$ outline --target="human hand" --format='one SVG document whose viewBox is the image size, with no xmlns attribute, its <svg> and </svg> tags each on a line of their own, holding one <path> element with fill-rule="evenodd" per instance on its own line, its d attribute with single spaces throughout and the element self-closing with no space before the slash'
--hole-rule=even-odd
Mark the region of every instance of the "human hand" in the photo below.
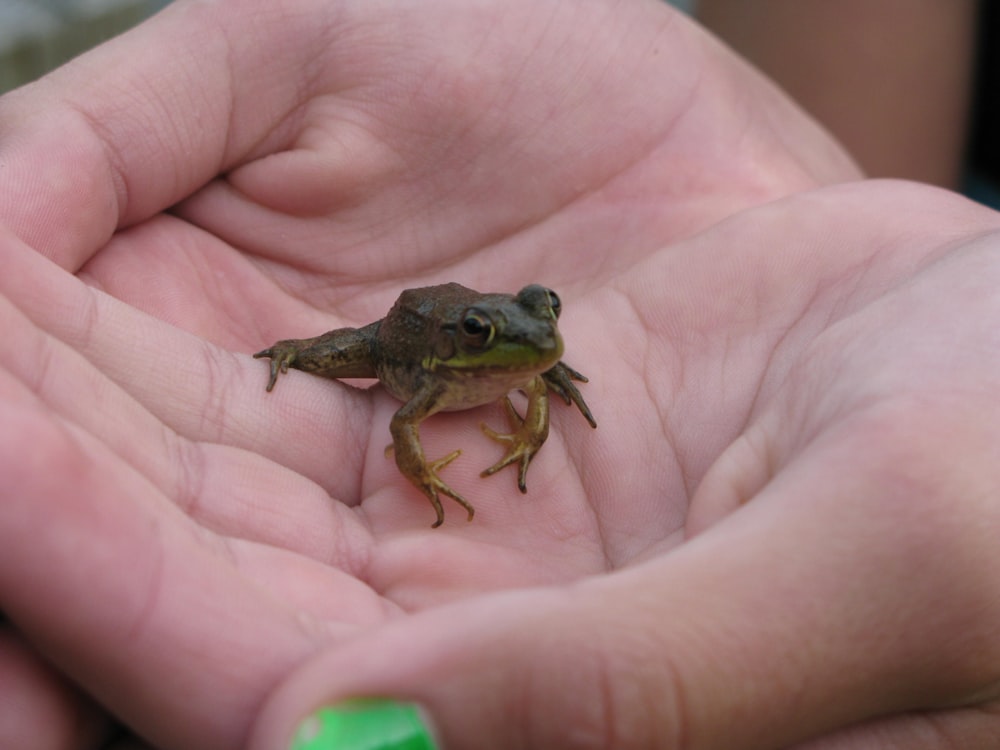
<svg viewBox="0 0 1000 750">
<path fill-rule="evenodd" d="M 738 108 L 727 122 L 710 119 L 730 82 L 696 87 L 697 64 L 671 45 L 700 45 L 699 36 L 658 8 L 620 16 L 597 6 L 586 14 L 532 5 L 485 8 L 414 5 L 331 11 L 329 3 L 267 4 L 248 14 L 248 4 L 178 4 L 152 23 L 3 101 L 3 222 L 75 279 L 4 237 L 5 370 L 3 474 L 6 478 L 2 607 L 42 652 L 127 722 L 166 746 L 237 745 L 262 697 L 289 668 L 326 642 L 402 613 L 488 589 L 569 580 L 603 564 L 591 526 L 577 555 L 569 557 L 547 519 L 577 524 L 586 504 L 579 480 L 555 475 L 569 461 L 557 430 L 531 476 L 532 495 L 552 502 L 527 504 L 503 481 L 481 482 L 474 474 L 489 456 L 485 440 L 448 474 L 478 502 L 480 519 L 455 539 L 427 533 L 429 508 L 381 457 L 392 400 L 302 379 L 268 398 L 260 364 L 227 353 L 253 351 L 277 337 L 380 316 L 401 286 L 450 278 L 494 288 L 536 280 L 583 291 L 670 236 L 684 235 L 732 209 L 848 169 L 834 148 L 817 160 L 808 144 L 823 137 L 792 117 L 803 141 L 796 155 L 765 130 L 743 151 L 718 145 L 745 135 Z M 423 430 L 428 445 L 451 446 L 480 416 L 440 417 Z M 592 37 L 611 48 L 628 39 L 640 54 L 612 50 L 622 71 L 609 74 Z M 754 78 L 743 76 L 780 111 L 784 102 Z M 520 71 L 509 67 L 512 44 L 527 60 Z M 634 230 L 620 223 L 622 201 L 629 203 Z M 465 28 L 439 31 L 441 16 Z M 640 74 L 646 91 L 622 84 Z M 661 70 L 682 78 L 663 87 Z M 644 69 L 654 52 L 665 64 Z"/>
<path fill-rule="evenodd" d="M 579 582 L 477 597 L 398 620 L 306 663 L 270 701 L 250 748 L 276 747 L 308 710 L 353 696 L 395 696 L 423 704 L 449 747 L 636 747 L 856 749 L 992 748 L 998 733 L 1000 590 L 998 584 L 1000 381 L 1000 241 L 998 216 L 950 194 L 904 183 L 874 182 L 830 188 L 746 212 L 652 256 L 641 269 L 620 274 L 604 292 L 629 302 L 607 317 L 608 331 L 634 331 L 616 338 L 616 363 L 598 373 L 597 383 L 615 382 L 600 399 L 615 404 L 636 433 L 658 419 L 664 438 L 631 455 L 611 440 L 599 447 L 610 455 L 587 487 L 612 474 L 625 488 L 594 492 L 590 505 L 606 549 L 608 575 L 594 574 Z M 653 399 L 642 412 L 634 385 L 645 386 Z M 639 473 L 647 476 L 648 492 L 628 482 Z M 581 543 L 578 535 L 565 541 L 571 555 Z"/>
<path fill-rule="evenodd" d="M 78 279 L 67 277 L 12 242 L 6 245 L 11 330 L 25 331 L 9 341 L 11 431 L 3 455 L 23 502 L 9 505 L 3 535 L 19 575 L 0 581 L 0 598 L 16 623 L 61 666 L 128 721 L 165 746 L 237 745 L 264 694 L 295 664 L 327 646 L 412 612 L 495 589 L 564 583 L 660 554 L 682 539 L 690 489 L 737 432 L 746 406 L 705 393 L 678 412 L 673 359 L 653 357 L 649 372 L 637 348 L 603 356 L 626 320 L 638 325 L 636 340 L 663 343 L 664 298 L 690 274 L 714 273 L 706 259 L 684 272 L 671 245 L 725 215 L 853 172 L 836 150 L 760 81 L 659 5 L 564 10 L 538 4 L 484 8 L 354 8 L 269 4 L 280 25 L 251 13 L 232 18 L 235 5 L 180 5 L 148 27 L 7 101 L 7 181 L 32 199 L 4 204 L 7 224 Z M 280 336 L 302 335 L 381 316 L 402 285 L 453 279 L 486 288 L 543 280 L 564 294 L 567 359 L 593 377 L 587 393 L 602 425 L 593 435 L 556 406 L 556 425 L 522 499 L 499 477 L 484 483 L 474 473 L 490 462 L 489 445 L 471 445 L 448 479 L 471 493 L 481 513 L 470 527 L 454 517 L 437 533 L 425 528 L 428 507 L 380 456 L 394 403 L 379 391 L 360 394 L 302 376 L 265 400 L 260 364 L 225 354 L 252 351 Z M 429 450 L 446 450 L 481 417 L 461 414 L 436 418 L 422 429 Z M 668 448 L 663 424 L 698 412 L 729 415 Z M 97 518 L 69 512 L 79 495 L 103 498 Z M 67 638 L 67 611 L 87 616 L 86 637 Z M 67 535 L 103 543 L 61 554 Z M 621 469 L 637 456 L 659 466 L 651 473 Z M 705 299 L 682 295 L 689 316 L 704 312 Z M 516 76 L 509 67 L 511 45 L 526 52 Z M 59 368 L 27 355 L 52 348 Z M 118 60 L 142 48 L 143 62 L 122 68 Z M 199 36 L 207 21 L 221 23 L 228 33 Z M 66 468 L 61 477 L 24 469 L 38 466 Z M 641 277 L 643 294 L 620 292 Z M 138 97 L 123 114 L 121 91 Z M 59 373 L 42 389 L 40 372 Z M 200 115 L 166 120 L 162 112 Z M 170 216 L 158 212 L 186 197 Z M 627 309 L 651 314 L 637 323 Z"/>
</svg>

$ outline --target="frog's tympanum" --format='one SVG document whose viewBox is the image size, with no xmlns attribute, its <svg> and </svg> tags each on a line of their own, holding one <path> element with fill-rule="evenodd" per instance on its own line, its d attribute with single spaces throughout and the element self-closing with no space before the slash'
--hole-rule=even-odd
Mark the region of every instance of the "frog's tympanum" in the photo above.
<svg viewBox="0 0 1000 750">
<path fill-rule="evenodd" d="M 443 522 L 444 513 L 439 494 L 450 496 L 466 509 L 470 521 L 475 513 L 472 505 L 437 476 L 439 470 L 460 455 L 459 449 L 431 463 L 426 460 L 417 431 L 421 421 L 438 411 L 468 409 L 502 399 L 511 432 L 501 434 L 482 424 L 485 434 L 505 447 L 506 454 L 481 474 L 486 477 L 513 463 L 518 466 L 518 488 L 526 493 L 526 475 L 530 462 L 547 438 L 549 425 L 548 392 L 550 388 L 568 404 L 575 404 L 593 428 L 597 425 L 573 380 L 586 382 L 586 377 L 559 361 L 565 347 L 556 325 L 561 306 L 557 294 L 539 285 L 526 286 L 516 295 L 496 293 L 483 294 L 454 283 L 441 285 L 404 291 L 385 318 L 358 329 L 344 327 L 310 339 L 280 341 L 253 356 L 270 358 L 270 378 L 266 390 L 271 391 L 278 377 L 292 367 L 329 378 L 377 378 L 403 405 L 393 416 L 390 426 L 396 463 L 401 473 L 428 497 L 436 512 L 435 528 Z M 526 414 L 521 417 L 507 395 L 517 389 L 527 396 Z"/>
</svg>

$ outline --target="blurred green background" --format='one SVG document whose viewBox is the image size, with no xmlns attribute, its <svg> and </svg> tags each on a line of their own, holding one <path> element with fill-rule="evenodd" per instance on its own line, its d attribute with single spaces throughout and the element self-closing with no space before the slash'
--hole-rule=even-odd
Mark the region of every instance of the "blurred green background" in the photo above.
<svg viewBox="0 0 1000 750">
<path fill-rule="evenodd" d="M 164 6 L 168 0 L 0 0 L 0 93 L 32 80 L 89 48 L 131 27 Z"/>
</svg>

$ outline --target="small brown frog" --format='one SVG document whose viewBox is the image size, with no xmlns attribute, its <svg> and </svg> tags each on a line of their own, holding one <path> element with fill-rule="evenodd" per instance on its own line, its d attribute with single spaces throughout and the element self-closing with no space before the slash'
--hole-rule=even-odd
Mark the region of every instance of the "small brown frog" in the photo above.
<svg viewBox="0 0 1000 750">
<path fill-rule="evenodd" d="M 455 283 L 403 291 L 385 318 L 361 328 L 341 328 L 310 339 L 280 341 L 252 356 L 271 358 L 267 391 L 271 391 L 280 375 L 291 367 L 330 378 L 377 378 L 403 405 L 393 416 L 390 426 L 396 463 L 401 473 L 428 497 L 436 512 L 434 527 L 441 526 L 445 514 L 438 493 L 449 496 L 465 508 L 471 522 L 474 506 L 440 479 L 437 472 L 461 454 L 459 449 L 431 463 L 426 460 L 418 434 L 419 423 L 438 411 L 468 409 L 502 399 L 511 432 L 501 434 L 482 424 L 485 434 L 506 447 L 506 454 L 481 474 L 484 478 L 513 463 L 519 467 L 518 488 L 526 493 L 526 475 L 530 462 L 547 438 L 549 423 L 548 392 L 550 388 L 568 404 L 575 404 L 592 427 L 597 424 L 573 380 L 587 382 L 587 378 L 559 361 L 565 347 L 556 325 L 562 305 L 556 293 L 539 285 L 528 285 L 516 294 L 480 293 Z M 524 418 L 516 411 L 509 398 L 511 390 L 523 390 L 528 400 Z"/>
</svg>

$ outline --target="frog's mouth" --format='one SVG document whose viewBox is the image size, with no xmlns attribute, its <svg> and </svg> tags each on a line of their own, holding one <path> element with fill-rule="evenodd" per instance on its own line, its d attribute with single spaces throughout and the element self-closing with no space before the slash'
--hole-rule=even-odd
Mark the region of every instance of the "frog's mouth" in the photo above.
<svg viewBox="0 0 1000 750">
<path fill-rule="evenodd" d="M 539 342 L 535 337 L 528 343 L 513 339 L 495 342 L 489 349 L 481 352 L 460 352 L 446 359 L 442 359 L 432 356 L 423 363 L 425 368 L 431 371 L 445 369 L 470 377 L 508 374 L 537 373 L 546 371 L 558 362 L 564 351 L 564 345 L 561 337 L 556 330 L 545 341 Z"/>
</svg>

